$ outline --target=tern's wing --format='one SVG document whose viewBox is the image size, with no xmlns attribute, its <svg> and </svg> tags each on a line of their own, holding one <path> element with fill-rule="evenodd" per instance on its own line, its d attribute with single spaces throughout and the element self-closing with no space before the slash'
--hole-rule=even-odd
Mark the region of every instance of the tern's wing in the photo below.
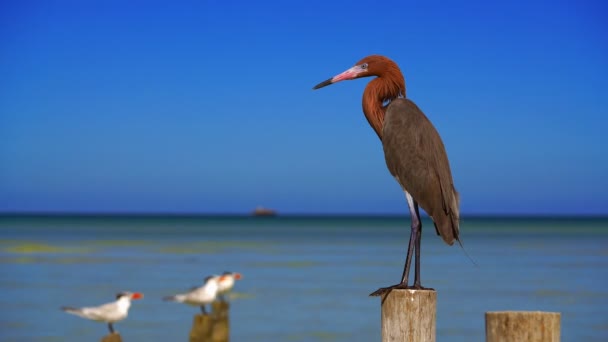
<svg viewBox="0 0 608 342">
<path fill-rule="evenodd" d="M 121 319 L 122 315 L 124 314 L 120 311 L 116 302 L 111 302 L 99 306 L 93 307 L 84 307 L 77 310 L 77 312 L 70 312 L 82 317 L 97 321 L 111 321 Z"/>
<path fill-rule="evenodd" d="M 199 287 L 196 286 L 191 288 L 188 292 L 183 293 L 164 297 L 163 299 L 166 301 L 186 302 L 190 300 L 191 298 L 196 297 L 198 292 L 203 288 L 199 286 Z"/>
</svg>

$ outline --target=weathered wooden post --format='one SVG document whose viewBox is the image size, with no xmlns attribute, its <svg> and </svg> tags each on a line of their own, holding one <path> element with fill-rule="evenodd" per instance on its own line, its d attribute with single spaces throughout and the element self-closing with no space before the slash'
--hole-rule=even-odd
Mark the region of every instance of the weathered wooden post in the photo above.
<svg viewBox="0 0 608 342">
<path fill-rule="evenodd" d="M 190 342 L 229 342 L 229 304 L 226 302 L 217 301 L 212 303 L 212 313 L 204 315 L 200 314 L 195 315 L 194 317 L 189 339 Z"/>
<path fill-rule="evenodd" d="M 437 295 L 434 290 L 420 290 L 394 289 L 386 294 L 382 295 L 381 306 L 381 320 L 382 342 L 435 342 L 436 338 L 436 299 Z"/>
<path fill-rule="evenodd" d="M 486 342 L 509 342 L 513 341 L 522 342 L 560 342 L 560 332 L 561 316 L 559 312 L 523 311 L 503 311 L 501 312 L 486 312 L 485 316 L 486 326 Z"/>
<path fill-rule="evenodd" d="M 189 337 L 189 342 L 209 342 L 210 340 L 211 333 L 213 322 L 211 315 L 196 314 L 194 317 L 192 326 Z"/>
<path fill-rule="evenodd" d="M 102 338 L 101 341 L 102 342 L 122 342 L 122 338 L 121 338 L 120 334 L 116 333 L 110 333 Z"/>
<path fill-rule="evenodd" d="M 229 303 L 222 301 L 217 301 L 212 304 L 212 310 L 214 318 L 214 324 L 212 329 L 211 338 L 212 342 L 229 342 Z"/>
</svg>

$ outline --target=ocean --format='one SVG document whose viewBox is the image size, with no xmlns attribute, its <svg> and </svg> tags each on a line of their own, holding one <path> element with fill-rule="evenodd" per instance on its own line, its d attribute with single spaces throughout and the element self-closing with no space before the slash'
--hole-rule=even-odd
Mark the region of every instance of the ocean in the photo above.
<svg viewBox="0 0 608 342">
<path fill-rule="evenodd" d="M 380 341 L 380 298 L 367 296 L 377 288 L 397 283 L 401 275 L 410 229 L 410 217 L 261 217 L 145 216 L 0 216 L 0 341 L 97 341 L 108 332 L 106 325 L 63 313 L 59 307 L 97 305 L 113 300 L 115 293 L 125 290 L 143 292 L 145 299 L 134 301 L 127 320 L 114 324 L 124 341 L 186 341 L 197 308 L 161 301 L 163 296 L 180 292 L 201 284 L 205 276 L 230 271 L 240 272 L 244 278 L 237 282 L 230 300 L 231 341 Z M 431 221 L 423 220 L 421 279 L 423 286 L 436 288 L 438 295 L 437 320 L 437 341 L 485 341 L 484 312 L 489 311 L 513 310 L 560 311 L 562 341 L 608 341 L 608 218 L 463 217 L 461 224 L 461 236 L 466 251 L 475 262 L 471 261 L 458 245 L 447 246 L 436 236 Z"/>
</svg>

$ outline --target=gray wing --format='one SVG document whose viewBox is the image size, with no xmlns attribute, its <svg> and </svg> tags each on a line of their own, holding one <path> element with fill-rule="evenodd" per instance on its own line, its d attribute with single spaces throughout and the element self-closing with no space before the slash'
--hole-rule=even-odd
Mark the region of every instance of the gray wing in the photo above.
<svg viewBox="0 0 608 342">
<path fill-rule="evenodd" d="M 459 238 L 459 196 L 454 186 L 447 154 L 440 136 L 432 124 L 420 109 L 411 101 L 407 99 L 396 99 L 388 106 L 385 117 L 382 140 L 386 163 L 390 172 L 399 182 L 403 189 L 409 193 L 434 221 L 437 232 L 445 242 L 451 245 Z"/>
</svg>

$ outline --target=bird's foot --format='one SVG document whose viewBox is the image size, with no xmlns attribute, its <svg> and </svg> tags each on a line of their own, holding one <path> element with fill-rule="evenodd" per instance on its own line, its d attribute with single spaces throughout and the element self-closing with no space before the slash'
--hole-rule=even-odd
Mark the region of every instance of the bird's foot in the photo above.
<svg viewBox="0 0 608 342">
<path fill-rule="evenodd" d="M 417 284 L 410 286 L 407 285 L 407 283 L 402 283 L 391 286 L 382 288 L 380 288 L 369 295 L 370 296 L 381 296 L 385 294 L 387 294 L 394 289 L 400 289 L 419 290 L 425 290 L 434 291 L 434 289 L 432 288 L 427 288 L 420 286 L 422 285 Z"/>
</svg>

